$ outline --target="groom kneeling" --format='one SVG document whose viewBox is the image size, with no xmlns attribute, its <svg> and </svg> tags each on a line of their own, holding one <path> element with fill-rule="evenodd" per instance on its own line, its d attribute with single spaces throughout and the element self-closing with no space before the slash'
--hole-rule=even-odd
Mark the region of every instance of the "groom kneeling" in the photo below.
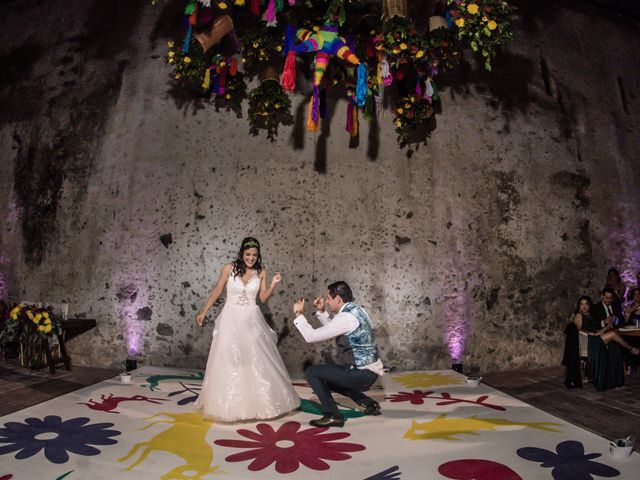
<svg viewBox="0 0 640 480">
<path fill-rule="evenodd" d="M 331 394 L 332 391 L 347 396 L 364 408 L 367 415 L 381 415 L 379 403 L 362 393 L 371 386 L 385 370 L 379 356 L 369 316 L 362 307 L 354 303 L 352 292 L 347 283 L 339 281 L 328 286 L 326 296 L 314 299 L 314 305 L 317 309 L 316 316 L 323 326 L 314 329 L 304 316 L 305 299 L 301 299 L 294 303 L 293 309 L 296 316 L 294 323 L 307 343 L 314 343 L 345 335 L 352 350 L 355 365 L 322 364 L 310 366 L 304 373 L 309 384 L 321 402 L 324 415 L 320 420 L 312 420 L 310 424 L 317 427 L 344 426 L 344 418 Z M 335 315 L 331 320 L 330 313 Z"/>
</svg>

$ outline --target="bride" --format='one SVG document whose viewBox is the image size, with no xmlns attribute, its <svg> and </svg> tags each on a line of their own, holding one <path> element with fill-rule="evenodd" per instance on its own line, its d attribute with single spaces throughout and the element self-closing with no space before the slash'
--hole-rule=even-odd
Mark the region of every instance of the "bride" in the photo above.
<svg viewBox="0 0 640 480">
<path fill-rule="evenodd" d="M 203 416 L 219 421 L 228 422 L 255 419 L 268 419 L 282 415 L 299 407 L 300 399 L 292 387 L 291 380 L 277 349 L 276 334 L 267 324 L 256 302 L 257 295 L 263 303 L 270 298 L 282 277 L 277 271 L 267 289 L 267 272 L 261 264 L 260 245 L 256 238 L 248 237 L 243 240 L 236 260 L 224 266 L 219 279 L 207 299 L 205 306 L 195 319 L 201 327 L 207 313 L 226 287 L 227 298 L 224 307 L 216 320 L 202 388 L 196 407 L 202 410 Z"/>
</svg>

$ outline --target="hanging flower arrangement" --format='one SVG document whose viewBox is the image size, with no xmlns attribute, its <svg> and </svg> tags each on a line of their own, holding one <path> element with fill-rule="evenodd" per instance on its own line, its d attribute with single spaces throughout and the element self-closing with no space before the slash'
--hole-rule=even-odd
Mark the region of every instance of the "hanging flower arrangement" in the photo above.
<svg viewBox="0 0 640 480">
<path fill-rule="evenodd" d="M 277 73 L 274 69 L 262 75 L 266 78 L 261 81 L 260 85 L 254 89 L 249 94 L 249 102 L 248 117 L 250 125 L 250 131 L 253 135 L 257 135 L 261 129 L 267 130 L 267 138 L 273 140 L 277 134 L 279 124 L 291 124 L 293 119 L 290 111 L 291 107 L 291 102 L 287 94 L 279 82 Z"/>
<path fill-rule="evenodd" d="M 225 58 L 218 54 L 213 60 L 210 70 L 210 76 L 214 76 L 212 80 L 210 79 L 212 91 L 216 94 L 214 102 L 217 111 L 223 109 L 228 112 L 233 111 L 239 119 L 242 117 L 242 101 L 247 98 L 247 86 L 244 79 L 245 75 L 238 70 L 237 61 L 236 57 L 230 58 Z"/>
<path fill-rule="evenodd" d="M 394 118 L 395 130 L 398 136 L 398 140 L 401 146 L 411 142 L 411 137 L 417 129 L 425 123 L 433 114 L 433 108 L 429 101 L 421 96 L 413 94 L 402 98 L 398 101 Z"/>
<path fill-rule="evenodd" d="M 412 23 L 404 17 L 396 16 L 384 23 L 382 32 L 375 37 L 376 48 L 386 59 L 392 67 L 396 68 L 401 64 L 415 60 L 420 61 L 423 59 L 425 52 L 421 45 L 421 40 L 416 31 Z"/>
<path fill-rule="evenodd" d="M 179 82 L 193 86 L 200 87 L 204 81 L 205 72 L 209 66 L 209 62 L 201 47 L 200 43 L 191 37 L 189 51 L 185 53 L 182 48 L 176 48 L 175 42 L 169 40 L 168 45 L 169 49 L 167 59 L 168 64 L 172 66 L 173 70 L 173 78 Z"/>
<path fill-rule="evenodd" d="M 448 0 L 448 7 L 455 26 L 458 32 L 458 39 L 462 41 L 475 52 L 481 55 L 486 69 L 491 71 L 491 61 L 495 56 L 498 49 L 512 39 L 513 34 L 511 29 L 512 11 L 507 2 L 498 0 L 474 0 L 470 1 L 458 0 Z"/>
<path fill-rule="evenodd" d="M 272 61 L 275 56 L 282 56 L 281 52 L 283 48 L 282 43 L 283 36 L 280 30 L 276 27 L 267 26 L 263 21 L 259 27 L 243 35 L 242 42 L 242 61 L 247 68 L 252 68 L 261 63 L 267 63 Z"/>
</svg>

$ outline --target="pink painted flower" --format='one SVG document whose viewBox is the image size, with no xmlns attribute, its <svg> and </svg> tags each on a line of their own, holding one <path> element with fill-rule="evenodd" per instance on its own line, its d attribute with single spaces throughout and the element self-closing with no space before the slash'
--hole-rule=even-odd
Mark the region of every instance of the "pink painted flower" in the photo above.
<svg viewBox="0 0 640 480">
<path fill-rule="evenodd" d="M 257 432 L 245 429 L 239 429 L 237 433 L 251 440 L 239 440 L 227 439 L 215 440 L 215 444 L 227 447 L 246 449 L 245 451 L 228 456 L 225 460 L 229 462 L 240 462 L 253 459 L 247 468 L 251 471 L 263 470 L 275 462 L 275 468 L 278 473 L 285 474 L 295 472 L 301 464 L 312 470 L 328 470 L 331 466 L 323 460 L 341 461 L 350 459 L 351 455 L 344 453 L 365 450 L 365 445 L 335 441 L 351 436 L 346 432 L 323 433 L 329 428 L 309 428 L 305 430 L 300 430 L 301 424 L 293 420 L 282 425 L 276 430 L 269 424 L 261 423 L 256 426 Z"/>
</svg>

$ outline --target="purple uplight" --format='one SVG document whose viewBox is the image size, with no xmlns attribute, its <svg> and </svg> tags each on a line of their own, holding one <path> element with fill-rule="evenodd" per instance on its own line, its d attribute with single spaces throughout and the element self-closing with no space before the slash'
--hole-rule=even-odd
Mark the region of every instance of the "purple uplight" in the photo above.
<svg viewBox="0 0 640 480">
<path fill-rule="evenodd" d="M 469 326 L 468 321 L 468 305 L 463 294 L 454 294 L 446 297 L 446 302 L 444 306 L 444 317 L 446 322 L 444 339 L 448 347 L 450 358 L 453 363 L 458 363 L 462 358 Z"/>
<path fill-rule="evenodd" d="M 138 309 L 141 308 L 141 299 L 137 287 L 133 284 L 124 284 L 119 287 L 117 296 L 120 302 L 120 315 L 122 323 L 122 329 L 128 357 L 135 357 L 142 352 L 143 340 L 146 328 L 145 322 L 139 320 L 137 314 Z"/>
</svg>

